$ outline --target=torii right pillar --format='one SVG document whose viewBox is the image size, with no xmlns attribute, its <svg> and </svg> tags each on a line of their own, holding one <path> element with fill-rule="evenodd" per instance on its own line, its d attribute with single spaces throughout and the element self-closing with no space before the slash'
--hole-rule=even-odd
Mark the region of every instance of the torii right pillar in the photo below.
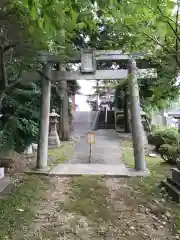
<svg viewBox="0 0 180 240">
<path fill-rule="evenodd" d="M 129 81 L 130 103 L 131 116 L 132 132 L 133 144 L 134 152 L 135 166 L 135 170 L 140 171 L 146 171 L 146 164 L 144 146 L 143 128 L 141 120 L 140 102 L 139 93 L 139 89 L 137 75 L 137 71 L 136 62 L 134 59 L 130 59 L 129 62 L 128 67 L 129 77 Z"/>
</svg>

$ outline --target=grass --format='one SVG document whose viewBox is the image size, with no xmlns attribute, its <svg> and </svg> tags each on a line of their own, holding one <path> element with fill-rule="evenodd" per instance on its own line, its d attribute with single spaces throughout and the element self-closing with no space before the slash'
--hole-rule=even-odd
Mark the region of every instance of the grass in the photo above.
<svg viewBox="0 0 180 240">
<path fill-rule="evenodd" d="M 147 167 L 150 173 L 148 177 L 136 178 L 129 178 L 126 183 L 139 195 L 143 202 L 146 202 L 154 200 L 154 199 L 161 200 L 163 196 L 162 195 L 160 191 L 160 187 L 159 186 L 162 180 L 164 180 L 171 174 L 171 170 L 172 166 L 165 163 L 161 157 L 157 155 L 156 157 L 148 157 L 147 155 L 146 159 Z M 132 143 L 130 142 L 124 142 L 123 147 L 123 151 L 122 158 L 123 162 L 129 166 L 130 167 L 134 167 L 134 161 Z M 165 203 L 164 203 L 167 207 L 171 208 L 173 216 L 174 215 L 176 228 L 179 232 L 180 228 L 180 219 L 179 206 L 177 203 L 173 203 L 169 201 L 165 201 Z"/>
<path fill-rule="evenodd" d="M 41 204 L 40 203 L 40 199 L 45 191 L 50 185 L 49 181 L 47 177 L 32 175 L 27 175 L 22 178 L 21 183 L 16 186 L 13 192 L 8 196 L 3 199 L 0 199 L 0 240 L 15 239 L 18 233 L 16 232 L 24 232 L 25 226 L 30 225 L 32 221 L 35 217 L 35 213 L 37 208 L 37 203 Z M 61 163 L 65 161 L 72 153 L 72 142 L 64 142 L 60 148 L 56 149 L 50 149 L 48 155 L 54 159 L 49 161 L 50 166 L 52 163 L 53 165 Z"/>
<path fill-rule="evenodd" d="M 70 191 L 68 200 L 65 202 L 64 209 L 69 212 L 74 212 L 78 214 L 86 217 L 93 222 L 102 221 L 108 221 L 110 218 L 110 212 L 108 208 L 106 206 L 108 205 L 107 198 L 108 194 L 108 190 L 105 185 L 104 183 L 104 179 L 98 176 L 83 176 L 79 177 L 74 177 L 72 178 L 71 187 L 71 191 Z"/>
<path fill-rule="evenodd" d="M 0 240 L 14 239 L 14 233 L 16 236 L 16 231 L 24 232 L 24 227 L 30 224 L 35 215 L 35 210 L 37 207 L 37 202 L 40 198 L 49 185 L 49 180 L 45 177 L 41 177 L 33 175 L 28 175 L 23 178 L 21 183 L 17 186 L 12 194 L 6 198 L 0 200 Z"/>
<path fill-rule="evenodd" d="M 68 159 L 72 154 L 72 148 L 73 144 L 70 140 L 69 142 L 65 142 L 61 143 L 63 144 L 60 148 L 50 149 L 49 148 L 48 155 L 49 157 L 53 159 L 49 161 L 50 166 L 51 165 L 54 165 L 62 163 L 64 163 L 64 161 Z"/>
<path fill-rule="evenodd" d="M 132 183 L 135 181 L 137 185 L 137 187 L 142 189 L 142 191 L 151 194 L 149 195 L 159 196 L 160 198 L 160 193 L 158 185 L 163 180 L 170 174 L 170 170 L 172 167 L 171 165 L 165 164 L 161 157 L 158 155 L 155 157 L 150 157 L 146 156 L 146 161 L 147 167 L 150 172 L 150 174 L 148 177 L 142 178 L 144 177 L 140 178 L 132 179 Z M 134 167 L 134 163 L 133 150 L 132 145 L 128 145 L 128 143 L 126 142 L 123 147 L 123 152 L 122 159 L 125 164 L 132 168 Z"/>
</svg>

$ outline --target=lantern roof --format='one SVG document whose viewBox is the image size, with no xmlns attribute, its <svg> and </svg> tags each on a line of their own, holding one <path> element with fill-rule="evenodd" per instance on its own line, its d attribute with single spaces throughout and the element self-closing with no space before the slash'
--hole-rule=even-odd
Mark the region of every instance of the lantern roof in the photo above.
<svg viewBox="0 0 180 240">
<path fill-rule="evenodd" d="M 51 117 L 60 117 L 60 115 L 55 112 L 55 109 L 52 109 L 52 112 L 48 115 Z"/>
</svg>

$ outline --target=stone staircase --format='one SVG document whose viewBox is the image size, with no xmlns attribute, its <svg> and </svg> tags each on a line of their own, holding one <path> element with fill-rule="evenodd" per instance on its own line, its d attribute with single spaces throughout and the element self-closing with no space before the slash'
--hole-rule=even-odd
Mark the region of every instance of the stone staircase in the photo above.
<svg viewBox="0 0 180 240">
<path fill-rule="evenodd" d="M 115 116 L 114 111 L 107 111 L 107 123 L 105 122 L 105 118 L 106 112 L 104 111 L 100 111 L 99 118 L 98 128 L 101 129 L 115 129 Z"/>
<path fill-rule="evenodd" d="M 180 161 L 178 161 L 177 164 L 177 168 L 173 168 L 172 171 L 172 176 L 167 178 L 164 182 L 163 180 L 163 185 L 166 189 L 169 195 L 172 199 L 172 200 L 177 202 L 180 203 Z"/>
</svg>

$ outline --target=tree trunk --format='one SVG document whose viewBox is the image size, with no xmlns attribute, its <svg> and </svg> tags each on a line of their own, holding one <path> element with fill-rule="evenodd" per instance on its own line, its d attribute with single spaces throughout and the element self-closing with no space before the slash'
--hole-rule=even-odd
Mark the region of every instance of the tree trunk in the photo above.
<svg viewBox="0 0 180 240">
<path fill-rule="evenodd" d="M 5 60 L 5 56 L 6 52 L 7 52 L 11 49 L 15 47 L 15 45 L 11 44 L 13 45 L 2 46 L 1 44 L 0 49 L 0 110 L 2 107 L 2 102 L 5 96 L 5 92 L 7 87 L 9 87 L 8 84 L 8 79 L 6 69 Z M 12 87 L 11 85 L 10 88 Z"/>
<path fill-rule="evenodd" d="M 7 80 L 5 65 L 5 61 L 4 57 L 5 53 L 4 52 L 4 48 L 2 47 L 0 47 L 0 89 L 1 91 L 5 90 L 5 89 L 7 86 L 8 85 Z"/>
</svg>

